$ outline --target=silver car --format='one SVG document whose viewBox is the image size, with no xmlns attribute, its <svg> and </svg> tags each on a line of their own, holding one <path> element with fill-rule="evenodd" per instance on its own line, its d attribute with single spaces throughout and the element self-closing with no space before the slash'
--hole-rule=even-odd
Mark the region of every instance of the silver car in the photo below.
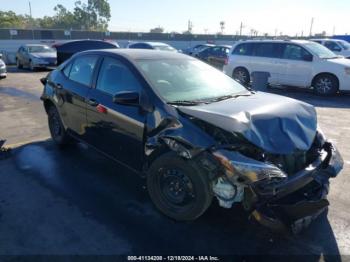
<svg viewBox="0 0 350 262">
<path fill-rule="evenodd" d="M 57 55 L 56 50 L 46 45 L 32 44 L 30 45 L 24 45 L 19 48 L 16 55 L 16 63 L 18 68 L 21 69 L 24 67 L 26 67 L 33 71 L 37 68 L 46 68 L 53 67 L 57 65 Z"/>
<path fill-rule="evenodd" d="M 2 59 L 2 54 L 0 54 L 0 79 L 6 78 L 7 76 L 7 70 L 6 65 Z"/>
</svg>

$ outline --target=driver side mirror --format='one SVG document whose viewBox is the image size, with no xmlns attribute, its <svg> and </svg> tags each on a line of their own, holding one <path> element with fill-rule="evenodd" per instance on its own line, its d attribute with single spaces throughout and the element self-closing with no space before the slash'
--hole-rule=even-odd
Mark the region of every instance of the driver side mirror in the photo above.
<svg viewBox="0 0 350 262">
<path fill-rule="evenodd" d="M 140 99 L 139 93 L 137 92 L 129 91 L 131 92 L 124 91 L 126 92 L 120 92 L 116 94 L 113 98 L 113 102 L 117 104 L 124 105 L 135 106 L 139 106 L 140 104 L 139 97 Z"/>
</svg>

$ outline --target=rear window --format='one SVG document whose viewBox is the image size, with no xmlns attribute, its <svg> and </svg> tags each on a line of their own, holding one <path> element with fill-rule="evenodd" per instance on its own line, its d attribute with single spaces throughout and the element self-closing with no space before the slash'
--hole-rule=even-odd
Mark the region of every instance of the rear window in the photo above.
<svg viewBox="0 0 350 262">
<path fill-rule="evenodd" d="M 234 49 L 232 53 L 232 54 L 239 55 L 243 55 L 248 56 L 252 54 L 252 43 L 244 43 L 237 45 Z"/>
</svg>

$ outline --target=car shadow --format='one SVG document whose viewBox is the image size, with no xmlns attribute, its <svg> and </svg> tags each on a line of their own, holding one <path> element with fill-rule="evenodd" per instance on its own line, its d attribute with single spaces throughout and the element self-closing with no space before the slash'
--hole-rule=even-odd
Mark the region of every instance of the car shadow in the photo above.
<svg viewBox="0 0 350 262">
<path fill-rule="evenodd" d="M 136 174 L 108 159 L 85 146 L 80 144 L 61 150 L 57 149 L 51 140 L 27 144 L 13 150 L 13 161 L 18 171 L 17 175 L 29 176 L 58 197 L 66 199 L 68 203 L 78 208 L 86 216 L 105 226 L 109 232 L 128 240 L 133 246 L 132 250 L 133 254 L 154 255 L 165 254 L 182 255 L 201 255 L 205 254 L 224 255 L 299 255 L 307 256 L 307 261 L 318 261 L 322 258 L 326 261 L 341 261 L 338 246 L 333 231 L 325 213 L 300 235 L 283 234 L 275 233 L 251 221 L 247 213 L 238 205 L 230 209 L 224 209 L 219 207 L 215 198 L 212 205 L 203 216 L 192 222 L 176 222 L 164 216 L 157 211 L 151 202 L 146 190 L 145 181 Z M 114 247 L 114 252 L 118 255 L 118 247 Z M 28 227 L 34 227 L 38 226 L 28 223 Z M 70 214 L 63 214 L 67 220 Z M 53 233 L 48 237 L 56 238 Z M 37 212 L 41 212 L 39 204 L 38 208 Z M 95 237 L 92 232 L 91 238 Z"/>
<path fill-rule="evenodd" d="M 276 94 L 289 97 L 295 99 L 311 104 L 316 107 L 340 108 L 350 108 L 350 93 L 342 93 L 332 96 L 325 97 L 317 95 L 311 90 L 302 89 L 293 87 L 285 87 L 277 88 L 271 87 L 263 91 L 269 93 Z"/>
<path fill-rule="evenodd" d="M 5 87 L 0 86 L 0 96 L 1 94 L 5 95 L 18 98 L 21 98 L 32 101 L 39 101 L 40 99 L 40 95 L 36 95 L 32 93 L 13 87 L 9 87 L 5 86 Z"/>
</svg>

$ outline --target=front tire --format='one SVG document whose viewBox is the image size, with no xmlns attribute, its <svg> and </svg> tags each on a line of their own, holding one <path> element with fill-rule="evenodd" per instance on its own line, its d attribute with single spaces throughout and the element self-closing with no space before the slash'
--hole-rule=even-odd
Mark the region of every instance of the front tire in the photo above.
<svg viewBox="0 0 350 262">
<path fill-rule="evenodd" d="M 21 64 L 19 59 L 17 57 L 16 62 L 16 64 L 18 69 L 22 69 L 23 67 L 23 65 Z"/>
<path fill-rule="evenodd" d="M 316 94 L 323 96 L 335 95 L 338 91 L 339 87 L 339 83 L 338 79 L 334 76 L 329 74 L 323 74 L 318 76 L 314 79 L 313 84 L 314 90 Z"/>
<path fill-rule="evenodd" d="M 171 218 L 180 221 L 189 221 L 194 220 L 203 214 L 211 204 L 213 196 L 208 178 L 206 174 L 199 165 L 192 160 L 186 160 L 181 158 L 174 153 L 170 152 L 163 155 L 154 161 L 149 170 L 147 178 L 147 185 L 149 194 L 154 204 L 162 213 Z"/>
<path fill-rule="evenodd" d="M 48 110 L 48 121 L 50 133 L 53 140 L 58 146 L 63 146 L 68 145 L 71 140 L 63 126 L 60 116 L 55 106 L 50 106 Z"/>
<path fill-rule="evenodd" d="M 30 61 L 29 66 L 29 70 L 33 72 L 34 72 L 36 68 L 35 67 L 32 61 Z"/>
<path fill-rule="evenodd" d="M 244 68 L 240 67 L 238 68 L 236 68 L 233 72 L 233 79 L 234 79 L 242 84 L 242 85 L 247 86 L 250 82 L 250 76 L 248 70 Z"/>
</svg>

